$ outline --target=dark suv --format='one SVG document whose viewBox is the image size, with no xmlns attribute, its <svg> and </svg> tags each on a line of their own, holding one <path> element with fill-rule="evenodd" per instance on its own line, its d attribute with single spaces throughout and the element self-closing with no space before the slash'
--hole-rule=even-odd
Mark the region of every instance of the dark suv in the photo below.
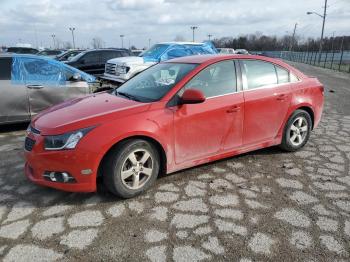
<svg viewBox="0 0 350 262">
<path fill-rule="evenodd" d="M 10 53 L 25 54 L 35 54 L 39 52 L 37 49 L 28 47 L 8 47 L 6 51 Z"/>
<path fill-rule="evenodd" d="M 96 50 L 88 50 L 80 53 L 70 60 L 65 63 L 69 65 L 90 74 L 97 76 L 103 74 L 105 69 L 105 63 L 109 60 L 113 58 L 129 56 L 131 55 L 129 50 L 125 49 L 98 49 Z"/>
</svg>

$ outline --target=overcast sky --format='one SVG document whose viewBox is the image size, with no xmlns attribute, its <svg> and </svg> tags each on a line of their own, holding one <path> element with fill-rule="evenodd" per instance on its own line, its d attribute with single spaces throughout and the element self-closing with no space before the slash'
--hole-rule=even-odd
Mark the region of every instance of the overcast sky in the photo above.
<svg viewBox="0 0 350 262">
<path fill-rule="evenodd" d="M 323 12 L 324 0 L 0 0 L 0 45 L 13 45 L 19 42 L 48 46 L 52 45 L 52 34 L 62 41 L 71 41 L 70 27 L 75 27 L 76 42 L 78 46 L 86 47 L 91 45 L 91 41 L 95 36 L 104 40 L 106 46 L 121 46 L 120 34 L 125 34 L 124 46 L 128 47 L 129 43 L 140 48 L 148 46 L 148 39 L 151 38 L 151 43 L 174 40 L 177 35 L 181 36 L 186 40 L 192 40 L 191 25 L 199 26 L 195 37 L 197 41 L 206 40 L 209 33 L 215 37 L 232 36 L 253 33 L 258 31 L 268 35 L 276 35 L 291 34 L 295 23 L 298 23 L 297 34 L 307 37 L 320 37 L 322 19 L 315 15 L 306 15 L 307 11 Z M 325 36 L 332 35 L 333 31 L 338 35 L 350 35 L 350 0 L 328 0 L 328 13 L 325 30 Z"/>
</svg>

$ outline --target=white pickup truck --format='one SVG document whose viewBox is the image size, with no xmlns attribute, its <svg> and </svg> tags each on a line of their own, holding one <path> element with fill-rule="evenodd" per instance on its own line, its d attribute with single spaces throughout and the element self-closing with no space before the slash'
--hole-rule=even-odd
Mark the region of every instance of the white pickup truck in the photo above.
<svg viewBox="0 0 350 262">
<path fill-rule="evenodd" d="M 104 80 L 120 83 L 122 83 L 137 74 L 151 66 L 162 61 L 165 61 L 174 58 L 193 55 L 210 54 L 216 54 L 218 53 L 216 49 L 211 42 L 198 43 L 190 42 L 166 42 L 153 45 L 152 47 L 144 52 L 140 56 L 130 57 L 122 57 L 108 60 L 105 66 L 105 70 L 104 74 L 101 78 Z"/>
</svg>

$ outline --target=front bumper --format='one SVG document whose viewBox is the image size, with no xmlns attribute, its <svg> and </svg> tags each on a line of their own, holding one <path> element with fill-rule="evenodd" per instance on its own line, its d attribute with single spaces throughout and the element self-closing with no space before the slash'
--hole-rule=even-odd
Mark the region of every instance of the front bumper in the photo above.
<svg viewBox="0 0 350 262">
<path fill-rule="evenodd" d="M 100 78 L 106 80 L 114 82 L 123 83 L 127 80 L 129 79 L 125 77 L 123 77 L 124 75 L 115 76 L 111 75 L 105 73 L 104 75 L 100 76 Z"/>
<path fill-rule="evenodd" d="M 33 182 L 40 185 L 55 188 L 61 190 L 72 192 L 96 192 L 96 185 L 97 167 L 92 166 L 96 158 L 92 155 L 76 148 L 75 150 L 49 151 L 44 150 L 43 144 L 44 140 L 43 136 L 30 134 L 27 136 L 36 141 L 31 151 L 25 151 L 25 158 L 26 162 L 25 167 L 25 174 L 28 179 Z M 46 180 L 43 175 L 46 171 L 55 172 L 66 172 L 75 178 L 76 182 L 72 183 L 54 182 Z M 91 168 L 91 173 L 87 175 L 82 174 L 82 170 L 86 170 Z"/>
</svg>

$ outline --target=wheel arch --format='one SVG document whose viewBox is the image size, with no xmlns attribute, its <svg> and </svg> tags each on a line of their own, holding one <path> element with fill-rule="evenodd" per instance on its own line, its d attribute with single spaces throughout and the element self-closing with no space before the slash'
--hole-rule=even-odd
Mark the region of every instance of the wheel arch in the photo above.
<svg viewBox="0 0 350 262">
<path fill-rule="evenodd" d="M 312 130 L 314 127 L 314 123 L 315 117 L 314 112 L 311 106 L 309 106 L 303 105 L 305 106 L 301 106 L 295 109 L 292 113 L 293 113 L 297 110 L 303 110 L 307 112 L 310 116 L 312 121 Z"/>
<path fill-rule="evenodd" d="M 160 160 L 160 174 L 166 174 L 167 170 L 167 157 L 166 152 L 164 148 L 160 142 L 154 138 L 146 135 L 134 135 L 132 136 L 126 137 L 118 141 L 111 146 L 104 154 L 99 163 L 98 168 L 96 179 L 101 179 L 103 175 L 103 169 L 102 171 L 103 164 L 106 159 L 107 155 L 116 147 L 122 143 L 128 140 L 140 139 L 148 142 L 155 146 L 158 152 L 159 152 Z"/>
</svg>

